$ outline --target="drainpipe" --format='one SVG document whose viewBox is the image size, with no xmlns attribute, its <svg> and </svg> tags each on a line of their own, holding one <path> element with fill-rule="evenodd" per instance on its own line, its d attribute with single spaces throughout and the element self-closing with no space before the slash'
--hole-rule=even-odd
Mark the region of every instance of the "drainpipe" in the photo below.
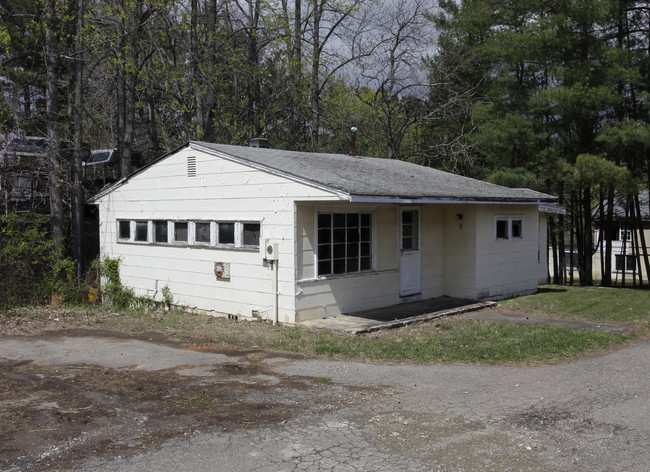
<svg viewBox="0 0 650 472">
<path fill-rule="evenodd" d="M 276 259 L 275 261 L 271 261 L 272 266 L 275 273 L 273 279 L 273 288 L 272 288 L 274 296 L 274 325 L 277 325 L 279 322 L 279 296 L 278 283 L 279 277 L 278 272 L 278 260 Z"/>
</svg>

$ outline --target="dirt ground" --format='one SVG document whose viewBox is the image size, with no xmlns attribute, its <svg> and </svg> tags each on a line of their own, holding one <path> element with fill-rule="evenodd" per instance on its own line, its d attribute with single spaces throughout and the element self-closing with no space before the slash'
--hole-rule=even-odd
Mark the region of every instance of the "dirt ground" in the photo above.
<svg viewBox="0 0 650 472">
<path fill-rule="evenodd" d="M 146 340 L 179 349 L 225 355 L 233 358 L 208 367 L 183 365 L 182 369 L 142 370 L 135 368 L 111 368 L 94 364 L 49 365 L 0 358 L 0 470 L 58 470 L 71 468 L 79 459 L 124 456 L 157 445 L 171 438 L 210 430 L 235 431 L 283 424 L 299 416 L 318 415 L 371 397 L 377 389 L 339 386 L 325 378 L 279 375 L 264 361 L 274 355 L 263 351 L 234 351 L 203 343 L 181 342 L 146 335 Z M 23 321 L 17 324 L 11 320 L 0 321 L 0 337 L 34 344 L 74 336 L 92 336 L 98 339 L 125 338 L 121 332 L 72 329 L 54 315 L 41 320 Z"/>
<path fill-rule="evenodd" d="M 0 316 L 0 471 L 76 470 L 86 472 L 211 471 L 361 470 L 528 471 L 646 471 L 650 458 L 650 378 L 650 342 L 644 338 L 622 349 L 566 363 L 534 367 L 465 365 L 371 364 L 302 357 L 264 350 L 237 350 L 218 345 L 182 330 L 127 335 L 108 321 L 120 316 L 116 313 L 67 314 L 64 310 L 44 311 L 28 316 Z"/>
</svg>

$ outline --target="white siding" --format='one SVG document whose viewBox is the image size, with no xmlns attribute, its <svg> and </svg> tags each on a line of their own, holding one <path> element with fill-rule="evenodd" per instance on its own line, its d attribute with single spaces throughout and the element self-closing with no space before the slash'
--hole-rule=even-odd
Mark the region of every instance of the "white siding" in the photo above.
<svg viewBox="0 0 650 472">
<path fill-rule="evenodd" d="M 535 292 L 538 284 L 538 253 L 539 217 L 536 205 L 486 205 L 478 208 L 476 215 L 476 298 L 502 298 L 518 294 Z M 524 237 L 520 239 L 499 240 L 495 239 L 495 219 L 496 215 L 511 216 L 524 216 Z"/>
<path fill-rule="evenodd" d="M 444 237 L 445 233 L 444 228 L 444 210 L 442 205 L 423 205 L 421 213 L 422 226 L 421 230 L 422 244 L 422 298 L 436 298 L 444 295 Z"/>
<path fill-rule="evenodd" d="M 443 219 L 444 223 L 444 269 L 444 294 L 451 297 L 468 298 L 472 299 L 476 297 L 476 221 L 477 205 L 450 205 L 445 207 Z M 462 220 L 457 216 L 462 214 Z"/>
<path fill-rule="evenodd" d="M 296 308 L 299 320 L 304 320 L 336 315 L 391 305 L 399 303 L 398 242 L 397 224 L 398 220 L 398 207 L 394 205 L 376 205 L 334 204 L 321 203 L 310 205 L 297 205 L 297 261 Z M 334 276 L 318 279 L 316 272 L 315 262 L 316 228 L 316 214 L 320 212 L 371 212 L 373 216 L 373 247 L 374 271 L 368 273 Z"/>
<path fill-rule="evenodd" d="M 248 317 L 255 311 L 268 320 L 276 317 L 274 288 L 277 269 L 279 321 L 287 323 L 390 305 L 400 303 L 399 205 L 390 204 L 363 205 L 340 201 L 334 194 L 201 152 L 186 148 L 158 162 L 99 200 L 101 255 L 121 259 L 121 276 L 124 284 L 135 289 L 138 294 L 160 298 L 163 287 L 167 286 L 178 304 L 199 309 Z M 422 292 L 418 298 L 449 296 L 471 298 L 495 298 L 535 290 L 545 261 L 538 261 L 538 235 L 543 233 L 535 205 L 465 205 L 421 204 Z M 253 249 L 233 249 L 116 242 L 116 219 L 148 220 L 260 221 L 262 241 L 272 239 L 279 243 L 279 263 L 273 267 L 265 266 L 260 251 Z M 316 216 L 318 212 L 373 212 L 373 268 L 371 272 L 319 279 L 316 272 Z M 494 236 L 494 216 L 498 215 L 521 215 L 525 218 L 524 239 L 497 242 Z M 216 261 L 230 263 L 230 280 L 218 279 L 213 272 Z M 196 177 L 187 177 L 187 159 L 190 155 L 196 158 Z"/>
<path fill-rule="evenodd" d="M 124 284 L 135 289 L 137 294 L 160 297 L 162 288 L 167 285 L 173 295 L 175 303 L 193 308 L 250 317 L 253 309 L 269 320 L 274 317 L 274 298 L 272 289 L 275 275 L 274 269 L 265 266 L 258 250 L 174 246 L 163 244 L 117 243 L 116 232 L 116 219 L 236 221 L 259 221 L 261 225 L 261 241 L 268 237 L 279 242 L 278 288 L 279 292 L 279 321 L 290 323 L 295 322 L 294 285 L 295 268 L 294 243 L 295 200 L 338 199 L 330 193 L 187 148 L 171 155 L 132 178 L 128 182 L 99 200 L 101 256 L 122 258 L 120 275 Z M 231 263 L 231 276 L 229 280 L 216 279 L 213 266 L 216 261 Z M 187 177 L 187 156 L 196 156 L 197 177 Z"/>
<path fill-rule="evenodd" d="M 548 282 L 549 267 L 548 258 L 548 244 L 547 240 L 548 228 L 548 216 L 545 214 L 539 213 L 538 246 L 538 283 L 543 284 Z"/>
</svg>

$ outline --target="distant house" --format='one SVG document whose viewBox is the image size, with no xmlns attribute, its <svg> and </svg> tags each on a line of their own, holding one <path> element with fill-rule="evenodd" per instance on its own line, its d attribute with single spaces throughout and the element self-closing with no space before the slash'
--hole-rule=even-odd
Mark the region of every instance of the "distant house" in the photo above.
<svg viewBox="0 0 650 472">
<path fill-rule="evenodd" d="M 12 138 L 0 152 L 0 202 L 4 213 L 18 211 L 31 211 L 45 213 L 49 212 L 48 173 L 46 156 L 48 144 L 47 138 L 43 137 Z"/>
<path fill-rule="evenodd" d="M 193 142 L 120 180 L 91 199 L 99 208 L 101 255 L 121 259 L 121 281 L 141 294 L 160 298 L 165 286 L 179 305 L 240 317 L 256 317 L 289 323 L 441 296 L 486 300 L 533 292 L 547 275 L 546 210 L 552 211 L 556 197 L 526 189 L 511 189 L 401 161 L 335 154 L 309 153 Z"/>
<path fill-rule="evenodd" d="M 99 149 L 90 151 L 89 159 L 82 164 L 83 170 L 84 185 L 88 192 L 97 192 L 107 184 L 117 182 L 120 172 L 120 158 L 118 150 L 114 149 Z M 132 152 L 131 165 L 133 169 L 138 169 L 144 165 L 143 158 L 139 151 Z"/>
<path fill-rule="evenodd" d="M 648 275 L 642 259 L 643 247 L 639 232 L 633 230 L 638 226 L 625 207 L 623 199 L 616 199 L 614 206 L 614 225 L 609 231 L 609 235 L 612 242 L 612 258 L 611 262 L 613 282 L 625 280 L 630 281 L 641 276 L 646 283 L 648 282 Z M 649 199 L 648 190 L 642 190 L 639 195 L 641 223 L 647 250 L 650 251 L 650 226 Z M 594 276 L 598 278 L 602 277 L 601 262 L 601 253 L 605 255 L 605 233 L 601 239 L 600 228 L 595 230 L 594 240 L 597 244 L 596 250 L 593 261 Z M 596 214 L 596 225 L 599 226 L 598 219 L 600 214 Z"/>
</svg>

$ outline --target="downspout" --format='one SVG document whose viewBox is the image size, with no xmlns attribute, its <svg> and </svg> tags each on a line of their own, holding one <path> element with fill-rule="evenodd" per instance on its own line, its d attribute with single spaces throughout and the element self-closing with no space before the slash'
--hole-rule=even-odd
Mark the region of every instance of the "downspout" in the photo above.
<svg viewBox="0 0 650 472">
<path fill-rule="evenodd" d="M 279 261 L 276 259 L 275 261 L 271 261 L 275 275 L 273 279 L 274 306 L 274 325 L 277 325 L 279 322 L 279 297 L 278 282 L 279 278 L 278 269 L 279 269 L 278 264 Z"/>
</svg>

